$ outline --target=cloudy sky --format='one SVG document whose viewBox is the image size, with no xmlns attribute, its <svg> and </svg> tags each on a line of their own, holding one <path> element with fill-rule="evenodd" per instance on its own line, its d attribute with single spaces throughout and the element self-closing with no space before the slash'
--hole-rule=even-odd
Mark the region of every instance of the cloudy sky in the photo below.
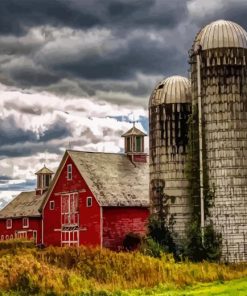
<svg viewBox="0 0 247 296">
<path fill-rule="evenodd" d="M 66 148 L 94 151 L 122 152 L 123 143 L 119 135 L 131 127 L 130 119 L 139 120 L 138 126 L 147 132 L 147 105 L 150 94 L 156 83 L 165 77 L 176 74 L 188 76 L 188 53 L 195 35 L 201 27 L 214 20 L 225 19 L 235 21 L 247 29 L 247 0 L 239 0 L 116 0 L 0 0 L 0 183 L 0 208 L 21 190 L 32 190 L 35 186 L 35 172 L 42 167 L 45 162 L 51 169 L 55 170 Z"/>
</svg>

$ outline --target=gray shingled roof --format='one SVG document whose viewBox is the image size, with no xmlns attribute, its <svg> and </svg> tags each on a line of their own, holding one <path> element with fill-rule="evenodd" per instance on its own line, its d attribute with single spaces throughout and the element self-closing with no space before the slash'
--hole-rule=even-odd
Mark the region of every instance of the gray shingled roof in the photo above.
<svg viewBox="0 0 247 296">
<path fill-rule="evenodd" d="M 36 196 L 34 191 L 30 192 L 23 192 L 21 193 L 8 204 L 0 211 L 0 219 L 2 218 L 15 217 L 34 217 L 41 216 L 39 209 L 44 199 L 45 199 L 46 193 L 42 195 Z"/>
<path fill-rule="evenodd" d="M 71 151 L 67 151 L 70 156 L 93 193 L 102 206 L 149 206 L 149 167 L 148 163 L 134 164 L 124 154 L 106 153 L 91 152 Z"/>
</svg>

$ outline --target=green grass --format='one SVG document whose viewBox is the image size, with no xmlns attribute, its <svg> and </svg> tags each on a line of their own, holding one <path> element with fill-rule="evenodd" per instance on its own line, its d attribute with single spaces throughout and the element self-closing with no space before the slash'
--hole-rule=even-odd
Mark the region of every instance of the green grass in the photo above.
<svg viewBox="0 0 247 296">
<path fill-rule="evenodd" d="M 75 295 L 88 296 L 183 296 L 181 295 L 188 296 L 234 296 L 247 296 L 247 278 L 243 278 L 226 282 L 216 282 L 207 284 L 203 284 L 195 285 L 191 287 L 187 287 L 183 289 L 177 289 L 175 290 L 166 286 L 159 285 L 161 286 L 152 289 L 148 289 L 130 290 L 114 292 L 113 293 L 104 291 L 100 291 L 96 293 L 92 292 L 83 294 L 77 294 Z M 16 296 L 20 294 L 16 292 L 0 292 L 0 296 Z M 55 293 L 51 295 L 56 295 Z"/>
<path fill-rule="evenodd" d="M 111 295 L 114 296 L 146 296 L 150 295 L 155 296 L 202 296 L 245 296 L 247 295 L 247 278 L 243 278 L 241 279 L 233 280 L 225 282 L 216 282 L 204 284 L 199 284 L 181 289 L 177 289 L 175 290 L 166 286 L 161 285 L 157 287 L 152 289 L 132 290 L 117 292 Z"/>
<path fill-rule="evenodd" d="M 170 287 L 162 285 L 152 289 L 146 289 L 130 290 L 113 292 L 102 291 L 85 293 L 77 294 L 75 295 L 88 296 L 183 296 L 181 295 L 188 296 L 223 296 L 247 296 L 247 278 L 243 278 L 241 279 L 233 280 L 226 282 L 217 282 L 205 284 L 201 284 L 195 285 L 191 287 L 187 287 L 183 289 L 174 289 Z M 0 291 L 0 296 L 14 296 L 21 295 L 17 292 L 6 292 Z M 65 295 L 70 296 L 69 292 Z M 45 295 L 44 293 L 39 295 Z M 56 295 L 55 293 L 51 295 Z"/>
</svg>

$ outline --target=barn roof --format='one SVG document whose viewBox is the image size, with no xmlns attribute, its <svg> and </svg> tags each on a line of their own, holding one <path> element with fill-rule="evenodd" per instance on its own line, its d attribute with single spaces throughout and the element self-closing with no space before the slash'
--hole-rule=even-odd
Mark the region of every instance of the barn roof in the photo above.
<svg viewBox="0 0 247 296">
<path fill-rule="evenodd" d="M 41 216 L 39 209 L 46 196 L 46 192 L 42 195 L 36 195 L 36 191 L 33 191 L 29 192 L 23 192 L 21 193 L 15 198 L 5 207 L 0 211 L 0 220 L 1 218 L 5 218 L 12 217 L 10 218 L 27 217 L 36 217 Z"/>
<path fill-rule="evenodd" d="M 94 152 L 70 151 L 66 151 L 77 167 L 82 177 L 83 177 L 100 204 L 103 206 L 149 206 L 149 167 L 148 163 L 134 164 L 129 160 L 125 154 Z"/>
</svg>

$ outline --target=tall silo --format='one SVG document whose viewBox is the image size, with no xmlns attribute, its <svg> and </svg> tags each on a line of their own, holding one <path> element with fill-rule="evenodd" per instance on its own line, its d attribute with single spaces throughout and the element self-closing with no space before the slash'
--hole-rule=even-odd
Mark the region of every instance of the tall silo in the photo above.
<svg viewBox="0 0 247 296">
<path fill-rule="evenodd" d="M 191 113 L 191 97 L 190 82 L 187 78 L 179 76 L 172 76 L 158 83 L 151 95 L 149 103 L 149 111 L 150 163 L 150 196 L 153 214 L 164 220 L 169 227 L 173 234 L 177 234 L 174 238 L 178 242 L 184 237 L 186 225 L 190 217 L 190 204 L 188 196 L 188 183 L 185 174 L 185 165 L 187 153 L 188 133 L 188 118 Z"/>
<path fill-rule="evenodd" d="M 197 106 L 198 100 L 202 103 L 198 107 L 201 111 L 201 131 L 202 148 L 201 155 L 204 160 L 200 163 L 204 173 L 203 178 L 207 177 L 208 188 L 213 194 L 213 206 L 209 209 L 215 230 L 222 234 L 223 244 L 223 259 L 230 262 L 247 261 L 247 69 L 246 65 L 247 49 L 247 33 L 242 27 L 231 21 L 220 20 L 211 23 L 203 28 L 196 36 L 191 53 L 191 77 L 193 106 Z"/>
</svg>

